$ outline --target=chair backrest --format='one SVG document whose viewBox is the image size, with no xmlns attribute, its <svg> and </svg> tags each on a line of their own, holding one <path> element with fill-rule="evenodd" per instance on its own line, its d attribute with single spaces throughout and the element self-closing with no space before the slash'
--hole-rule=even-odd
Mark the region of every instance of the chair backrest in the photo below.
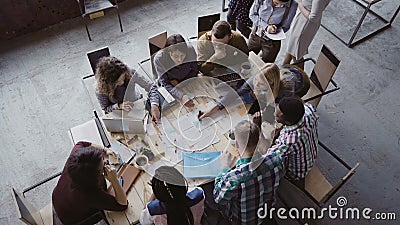
<svg viewBox="0 0 400 225">
<path fill-rule="evenodd" d="M 89 52 L 87 54 L 88 59 L 93 72 L 93 74 L 95 74 L 96 66 L 100 58 L 107 56 L 110 56 L 110 52 L 108 46 Z"/>
<path fill-rule="evenodd" d="M 305 191 L 309 194 L 315 199 L 313 200 L 317 202 L 320 204 L 325 197 L 330 191 L 333 187 L 330 183 L 320 171 L 316 165 L 314 165 L 311 169 L 307 175 L 305 179 Z"/>
<path fill-rule="evenodd" d="M 327 89 L 328 85 L 336 70 L 340 62 L 340 61 L 324 44 L 318 57 L 317 61 L 311 74 L 310 79 L 318 88 L 321 92 L 325 91 Z"/>
<path fill-rule="evenodd" d="M 155 79 L 158 77 L 153 62 L 155 54 L 165 46 L 167 39 L 167 31 L 164 31 L 148 38 L 149 47 L 150 57 L 152 68 L 152 72 Z"/>
<path fill-rule="evenodd" d="M 19 219 L 25 223 L 29 225 L 44 225 L 40 213 L 22 194 L 18 192 L 13 188 L 11 188 L 12 196 L 17 210 L 18 216 Z"/>
<path fill-rule="evenodd" d="M 331 80 L 340 62 L 340 60 L 324 45 L 323 45 L 320 53 L 313 69 L 310 76 L 311 83 L 309 92 L 304 96 L 303 100 L 305 100 L 312 104 L 316 108 L 321 100 L 322 96 L 331 92 L 334 90 L 326 91 Z M 335 85 L 336 86 L 335 90 L 338 90 L 339 88 Z"/>
<path fill-rule="evenodd" d="M 205 33 L 211 30 L 215 22 L 219 21 L 220 19 L 220 13 L 216 13 L 216 14 L 207 15 L 198 17 L 198 31 L 197 38 L 199 38 Z"/>
</svg>

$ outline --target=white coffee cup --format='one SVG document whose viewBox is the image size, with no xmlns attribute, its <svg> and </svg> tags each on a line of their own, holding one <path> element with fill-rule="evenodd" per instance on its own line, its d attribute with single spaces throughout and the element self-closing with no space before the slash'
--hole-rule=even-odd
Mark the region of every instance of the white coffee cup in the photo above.
<svg viewBox="0 0 400 225">
<path fill-rule="evenodd" d="M 251 71 L 251 64 L 249 62 L 245 62 L 241 64 L 241 75 L 245 76 L 249 74 Z"/>
<path fill-rule="evenodd" d="M 137 155 L 136 157 L 135 155 L 134 162 L 134 166 L 140 169 L 142 169 L 147 165 L 149 161 L 147 156 L 145 155 Z"/>
</svg>

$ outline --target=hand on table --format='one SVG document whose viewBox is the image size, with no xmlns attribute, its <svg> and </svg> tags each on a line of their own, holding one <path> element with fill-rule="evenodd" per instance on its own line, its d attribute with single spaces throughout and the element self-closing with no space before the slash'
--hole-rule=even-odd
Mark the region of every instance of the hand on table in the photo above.
<svg viewBox="0 0 400 225">
<path fill-rule="evenodd" d="M 126 111 L 130 111 L 133 107 L 134 104 L 132 102 L 126 101 L 118 105 L 120 107 L 118 108 Z"/>
<path fill-rule="evenodd" d="M 195 105 L 192 99 L 190 99 L 190 97 L 186 95 L 184 95 L 181 100 L 183 104 L 187 107 L 194 107 Z"/>
<path fill-rule="evenodd" d="M 268 33 L 273 34 L 277 32 L 277 28 L 276 25 L 269 25 L 266 30 Z"/>
<path fill-rule="evenodd" d="M 221 59 L 226 57 L 226 50 L 224 45 L 222 44 L 215 44 L 213 43 L 215 53 L 214 54 L 217 59 Z"/>
<path fill-rule="evenodd" d="M 208 117 L 219 109 L 219 108 L 218 106 L 214 106 L 212 109 L 206 112 L 205 112 L 198 117 L 199 120 L 201 120 L 206 117 Z"/>
<path fill-rule="evenodd" d="M 158 105 L 152 104 L 151 107 L 152 121 L 156 122 L 157 123 L 159 122 L 161 117 L 161 113 L 159 108 Z"/>
</svg>

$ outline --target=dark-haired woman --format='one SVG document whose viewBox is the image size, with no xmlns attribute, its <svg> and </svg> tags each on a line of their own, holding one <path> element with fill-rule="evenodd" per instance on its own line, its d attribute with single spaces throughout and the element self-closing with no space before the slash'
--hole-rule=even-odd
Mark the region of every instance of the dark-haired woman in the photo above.
<svg viewBox="0 0 400 225">
<path fill-rule="evenodd" d="M 188 192 L 187 182 L 181 173 L 175 168 L 166 166 L 162 166 L 157 169 L 152 180 L 152 187 L 156 200 L 149 202 L 146 207 L 142 212 L 140 218 L 140 223 L 143 225 L 155 224 L 156 225 L 199 225 L 204 209 L 204 193 L 202 189 L 197 187 Z"/>
<path fill-rule="evenodd" d="M 136 83 L 148 92 L 153 84 L 150 79 L 140 74 L 134 69 L 129 67 L 120 60 L 115 57 L 102 57 L 97 64 L 95 76 L 97 81 L 96 86 L 96 96 L 101 106 L 105 113 L 109 113 L 116 109 L 120 109 L 128 111 L 133 107 L 132 101 L 133 102 L 141 98 L 141 94 L 136 89 Z"/>
<path fill-rule="evenodd" d="M 199 72 L 197 62 L 197 56 L 193 46 L 186 42 L 184 38 L 179 34 L 173 34 L 167 38 L 166 47 L 155 54 L 154 63 L 158 78 L 158 84 L 152 86 L 149 96 L 151 107 L 152 116 L 154 121 L 159 121 L 160 115 L 161 99 L 157 90 L 160 87 L 164 87 L 175 99 L 179 100 L 187 106 L 192 108 L 194 104 L 192 100 L 180 90 L 176 87 L 179 83 L 190 78 L 197 76 Z"/>
<path fill-rule="evenodd" d="M 115 154 L 108 149 L 86 142 L 78 142 L 73 149 L 66 163 L 60 178 L 52 194 L 52 202 L 56 213 L 63 225 L 76 224 L 86 219 L 96 213 L 103 210 L 116 211 L 122 211 L 126 209 L 128 204 L 126 195 L 120 184 L 115 170 L 104 164 L 104 156 Z M 107 193 L 105 177 L 111 184 L 114 190 L 115 196 Z M 84 224 L 92 224 L 96 223 L 102 219 L 101 215 L 100 217 L 93 218 L 93 221 L 88 221 Z"/>
</svg>

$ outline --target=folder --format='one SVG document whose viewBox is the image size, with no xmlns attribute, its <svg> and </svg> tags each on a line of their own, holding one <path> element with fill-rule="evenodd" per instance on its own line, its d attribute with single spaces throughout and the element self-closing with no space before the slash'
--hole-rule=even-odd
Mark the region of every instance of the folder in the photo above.
<svg viewBox="0 0 400 225">
<path fill-rule="evenodd" d="M 219 174 L 221 165 L 221 152 L 183 152 L 182 155 L 184 169 L 183 167 L 183 173 L 184 177 L 189 178 L 215 178 Z"/>
</svg>

